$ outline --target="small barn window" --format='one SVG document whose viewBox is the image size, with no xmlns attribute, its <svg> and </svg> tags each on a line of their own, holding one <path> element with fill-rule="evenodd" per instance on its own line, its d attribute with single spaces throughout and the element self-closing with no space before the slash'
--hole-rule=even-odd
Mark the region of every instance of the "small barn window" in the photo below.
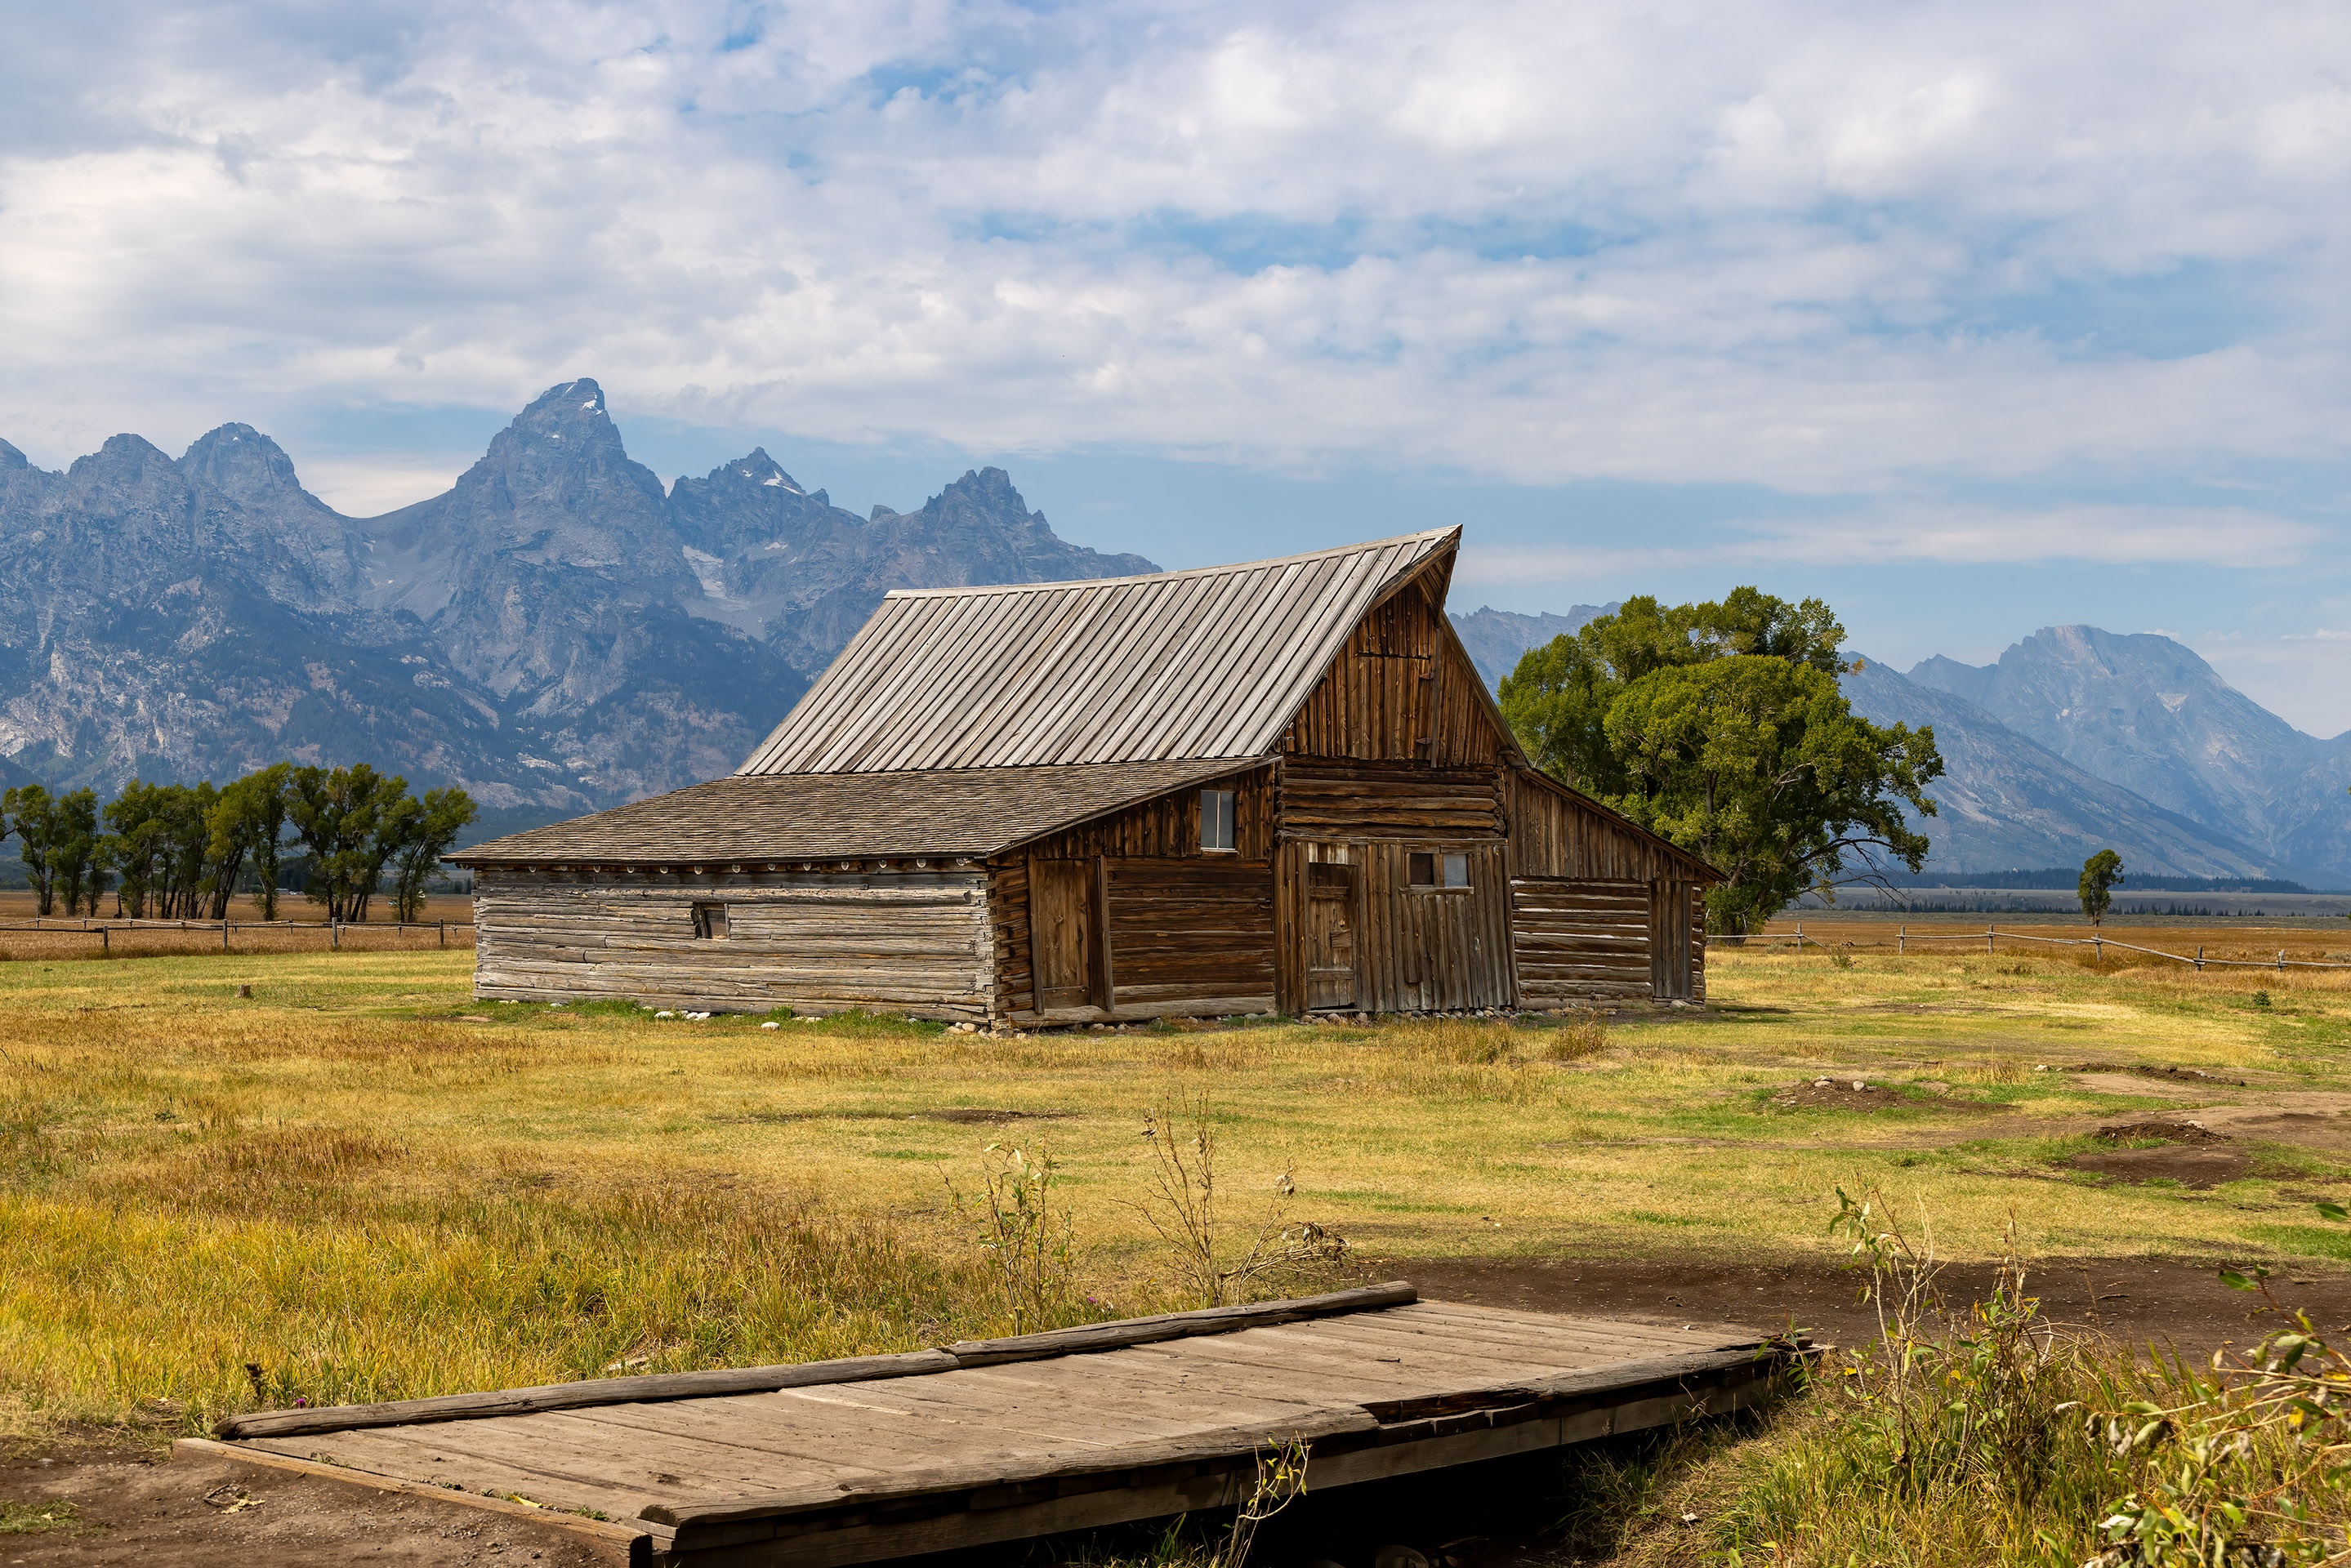
<svg viewBox="0 0 2351 1568">
<path fill-rule="evenodd" d="M 722 940 L 727 936 L 727 913 L 725 906 L 718 904 L 696 904 L 693 909 L 693 922 L 695 938 L 703 940 Z"/>
<path fill-rule="evenodd" d="M 1230 851 L 1236 848 L 1235 825 L 1236 791 L 1213 789 L 1200 791 L 1201 848 L 1212 851 Z"/>
<path fill-rule="evenodd" d="M 1465 854 L 1449 854 L 1436 852 L 1409 852 L 1407 858 L 1407 886 L 1412 888 L 1431 889 L 1439 888 L 1462 889 L 1469 887 L 1468 857 Z"/>
</svg>

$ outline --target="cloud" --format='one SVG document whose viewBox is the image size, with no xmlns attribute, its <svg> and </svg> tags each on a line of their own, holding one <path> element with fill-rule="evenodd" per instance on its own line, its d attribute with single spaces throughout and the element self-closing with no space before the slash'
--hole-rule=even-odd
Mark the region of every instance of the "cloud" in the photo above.
<svg viewBox="0 0 2351 1568">
<path fill-rule="evenodd" d="M 1813 493 L 1928 493 L 1954 480 L 2099 472 L 2222 476 L 2334 458 L 2351 394 L 2344 177 L 2351 169 L 2351 15 L 2314 3 L 2238 14 L 2185 5 L 1755 6 L 1680 14 L 1641 5 L 957 5 L 360 4 L 324 11 L 277 5 L 51 7 L 31 18 L 1 78 L 0 338 L 10 346 L 0 417 L 13 440 L 55 462 L 130 423 L 171 445 L 223 419 L 296 419 L 319 403 L 509 406 L 567 374 L 600 375 L 620 410 L 864 441 L 912 433 L 1000 452 L 1110 445 L 1280 467 L 1349 462 L 1458 469 L 1513 480 L 1738 481 Z M 1853 547 L 1926 559 L 2040 558 L 2046 515 L 1938 514 Z M 2221 522 L 2273 561 L 2307 548 L 2307 533 L 2250 516 Z M 2158 559 L 2207 559 L 2186 517 L 2137 535 Z M 2064 513 L 2062 550 L 2096 554 L 2109 520 Z M 2163 289 L 2158 342 L 2107 302 Z"/>
<path fill-rule="evenodd" d="M 1996 508 L 1904 502 L 1807 517 L 1716 523 L 1701 540 L 1651 547 L 1595 546 L 1584 542 L 1505 545 L 1467 543 L 1457 578 L 1465 585 L 1495 586 L 1532 582 L 1574 584 L 1729 567 L 1755 569 L 1813 566 L 2095 563 L 2116 565 L 2181 565 L 2256 571 L 2295 566 L 2326 544 L 2326 531 L 2310 523 L 2234 508 L 2096 504 Z"/>
</svg>

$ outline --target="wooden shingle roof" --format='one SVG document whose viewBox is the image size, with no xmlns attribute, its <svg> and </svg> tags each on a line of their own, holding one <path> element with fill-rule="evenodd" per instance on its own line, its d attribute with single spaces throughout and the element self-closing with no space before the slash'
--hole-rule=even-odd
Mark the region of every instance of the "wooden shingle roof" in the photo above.
<svg viewBox="0 0 2351 1568">
<path fill-rule="evenodd" d="M 1458 545 L 1459 529 L 1443 529 L 1297 556 L 1133 578 L 893 592 L 817 683 L 738 771 L 741 775 L 841 774 L 1265 756 L 1364 616 L 1398 586 Z"/>
<path fill-rule="evenodd" d="M 445 857 L 450 863 L 470 867 L 669 865 L 915 857 L 982 857 L 1152 795 L 1245 769 L 1249 764 L 1228 760 L 1185 760 L 1070 766 L 851 774 L 734 775 L 472 846 Z"/>
</svg>

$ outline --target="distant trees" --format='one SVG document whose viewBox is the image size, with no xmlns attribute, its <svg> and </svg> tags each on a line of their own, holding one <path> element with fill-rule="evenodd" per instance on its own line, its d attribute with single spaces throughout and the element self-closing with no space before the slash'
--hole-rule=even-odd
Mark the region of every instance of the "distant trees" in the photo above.
<svg viewBox="0 0 2351 1568">
<path fill-rule="evenodd" d="M 40 915 L 54 914 L 60 900 L 67 914 L 75 913 L 86 901 L 92 913 L 108 880 L 98 858 L 97 809 L 94 793 L 88 788 L 53 796 L 43 785 L 31 784 L 0 791 L 0 838 L 16 835 Z"/>
<path fill-rule="evenodd" d="M 337 921 L 362 921 L 389 870 L 397 919 L 414 919 L 440 857 L 478 812 L 462 788 L 436 789 L 417 800 L 402 777 L 381 775 L 366 763 L 332 769 L 278 763 L 221 786 L 133 783 L 101 810 L 89 788 L 57 796 L 37 784 L 0 793 L 0 837 L 16 835 L 40 914 L 97 912 L 100 896 L 116 883 L 119 909 L 133 918 L 225 919 L 240 880 L 250 867 L 260 918 L 277 919 L 282 862 L 289 826 L 309 858 L 304 893 Z"/>
<path fill-rule="evenodd" d="M 2078 886 L 2078 894 L 2085 915 L 2095 927 L 2101 925 L 2111 906 L 2111 889 L 2125 879 L 2125 864 L 2115 851 L 2105 848 L 2085 860 Z"/>
<path fill-rule="evenodd" d="M 1795 604 L 1742 587 L 1719 602 L 1667 607 L 1646 595 L 1526 655 L 1500 689 L 1502 710 L 1539 767 L 1712 864 L 1727 879 L 1707 892 L 1709 928 L 1726 933 L 1753 931 L 1809 887 L 1834 887 L 1856 861 L 1866 877 L 1881 855 L 1918 871 L 1929 841 L 1908 826 L 1904 810 L 1934 814 L 1924 788 L 1944 770 L 1930 727 L 1879 726 L 1854 714 L 1837 682 L 1844 629 L 1822 600 Z"/>
</svg>

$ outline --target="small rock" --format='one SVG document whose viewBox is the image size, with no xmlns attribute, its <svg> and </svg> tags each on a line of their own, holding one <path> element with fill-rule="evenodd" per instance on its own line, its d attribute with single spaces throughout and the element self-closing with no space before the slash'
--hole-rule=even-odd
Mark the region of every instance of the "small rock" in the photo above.
<svg viewBox="0 0 2351 1568">
<path fill-rule="evenodd" d="M 1852 1083 L 1851 1086 L 1854 1091 L 1858 1092 L 1865 1090 L 1867 1086 L 1865 1081 L 1856 1080 Z"/>
<path fill-rule="evenodd" d="M 780 1023 L 776 1021 L 766 1021 L 759 1025 L 763 1031 L 775 1031 L 780 1029 Z"/>
<path fill-rule="evenodd" d="M 675 1018 L 675 1014 L 673 1011 L 667 1010 L 657 1011 L 653 1015 L 655 1019 L 664 1020 Z"/>
</svg>

